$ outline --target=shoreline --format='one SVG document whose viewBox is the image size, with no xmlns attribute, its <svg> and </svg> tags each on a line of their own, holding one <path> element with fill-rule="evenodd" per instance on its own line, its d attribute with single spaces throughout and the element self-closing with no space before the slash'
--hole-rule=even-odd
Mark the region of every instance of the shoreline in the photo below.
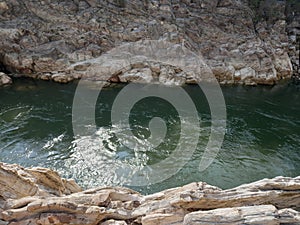
<svg viewBox="0 0 300 225">
<path fill-rule="evenodd" d="M 0 87 L 7 87 L 12 86 L 16 83 L 14 82 L 25 81 L 29 81 L 27 82 L 34 81 L 39 81 L 51 84 L 51 83 L 64 85 L 75 84 L 79 83 L 82 78 L 73 79 L 69 81 L 65 82 L 58 82 L 52 79 L 47 80 L 45 79 L 38 78 L 34 76 L 20 75 L 21 74 L 13 75 L 9 74 L 7 75 L 10 79 L 9 83 L 1 84 L 0 83 Z M 222 87 L 237 87 L 241 86 L 248 87 L 273 87 L 278 85 L 287 84 L 296 84 L 296 85 L 300 83 L 300 79 L 298 78 L 291 77 L 291 78 L 279 80 L 275 82 L 272 84 L 269 83 L 265 84 L 264 83 L 260 84 L 252 84 L 230 83 L 217 83 Z M 95 80 L 91 79 L 86 81 L 105 83 L 104 88 L 109 87 L 113 87 L 116 85 L 126 85 L 131 83 L 129 82 L 113 82 L 102 80 Z M 176 87 L 180 86 L 183 87 L 191 85 L 191 86 L 195 85 L 199 85 L 196 83 L 185 83 L 180 85 L 176 85 L 172 84 L 171 85 L 167 85 L 163 83 L 155 82 L 152 83 L 137 83 L 135 84 L 148 85 L 159 85 L 169 87 Z M 205 83 L 207 81 L 201 81 Z"/>
<path fill-rule="evenodd" d="M 13 164 L 0 163 L 0 178 L 1 183 L 0 190 L 0 224 L 101 224 L 120 225 L 133 224 L 137 225 L 172 224 L 207 224 L 211 223 L 234 224 L 286 224 L 300 224 L 300 177 L 291 178 L 287 177 L 278 177 L 271 179 L 265 179 L 225 190 L 210 185 L 204 182 L 194 182 L 181 187 L 173 188 L 149 195 L 144 196 L 137 192 L 127 188 L 119 187 L 100 187 L 87 190 L 83 190 L 72 180 L 67 180 L 59 176 L 57 172 L 43 168 L 26 168 Z"/>
</svg>

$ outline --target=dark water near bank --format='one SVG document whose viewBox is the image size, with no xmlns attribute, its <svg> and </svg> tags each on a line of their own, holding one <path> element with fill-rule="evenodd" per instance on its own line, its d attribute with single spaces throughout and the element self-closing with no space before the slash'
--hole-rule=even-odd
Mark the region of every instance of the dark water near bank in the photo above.
<svg viewBox="0 0 300 225">
<path fill-rule="evenodd" d="M 16 80 L 13 86 L 0 88 L 0 161 L 10 163 L 16 163 L 26 166 L 39 166 L 48 167 L 58 170 L 63 176 L 74 179 L 84 186 L 89 187 L 100 185 L 122 185 L 122 181 L 114 176 L 116 168 L 119 162 L 125 163 L 135 168 L 144 165 L 154 164 L 166 158 L 179 142 L 181 122 L 173 106 L 161 99 L 155 98 L 147 98 L 135 105 L 131 111 L 129 120 L 134 134 L 141 139 L 150 135 L 148 125 L 152 117 L 160 117 L 167 123 L 167 134 L 164 142 L 155 149 L 138 153 L 120 143 L 111 124 L 110 112 L 112 103 L 123 86 L 108 88 L 102 91 L 97 103 L 96 114 L 97 131 L 94 136 L 74 138 L 72 126 L 72 105 L 76 84 L 62 85 L 48 82 L 25 80 Z M 198 172 L 198 166 L 210 133 L 210 111 L 207 103 L 200 89 L 196 86 L 184 87 L 195 103 L 201 119 L 201 133 L 198 146 L 191 160 L 176 175 L 161 183 L 141 188 L 134 188 L 145 193 L 155 192 L 166 188 L 178 186 L 194 181 L 204 181 L 222 188 L 228 188 L 267 177 L 281 176 L 300 176 L 300 86 L 287 83 L 271 87 L 244 87 L 240 86 L 222 87 L 227 109 L 227 124 L 226 133 L 222 148 L 214 161 L 209 168 L 202 172 Z M 191 130 L 194 124 L 190 124 Z"/>
</svg>

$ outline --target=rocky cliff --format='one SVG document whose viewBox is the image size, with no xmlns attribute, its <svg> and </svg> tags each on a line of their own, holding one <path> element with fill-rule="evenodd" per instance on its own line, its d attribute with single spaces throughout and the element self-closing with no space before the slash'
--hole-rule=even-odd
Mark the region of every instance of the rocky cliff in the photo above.
<svg viewBox="0 0 300 225">
<path fill-rule="evenodd" d="M 229 225 L 252 224 L 266 224 L 273 225 L 286 224 L 295 225 L 300 224 L 300 177 L 295 178 L 279 177 L 272 179 L 266 179 L 227 190 L 223 190 L 202 182 L 192 183 L 185 186 L 171 189 L 147 196 L 126 188 L 116 187 L 109 187 L 97 188 L 83 191 L 74 181 L 63 179 L 54 171 L 42 168 L 25 168 L 15 165 L 0 163 L 0 224 L 7 225 L 54 224 L 58 225 L 69 224 L 83 224 L 124 225 L 128 224 L 157 225 L 184 224 L 188 225 L 197 224 L 218 224 Z"/>
<path fill-rule="evenodd" d="M 123 0 L 67 0 L 63 1 L 53 0 L 0 0 L 0 71 L 17 76 L 25 76 L 60 82 L 67 82 L 87 75 L 94 65 L 89 64 L 89 59 L 96 59 L 108 51 L 125 43 L 130 43 L 145 39 L 165 41 L 185 47 L 204 58 L 206 64 L 221 83 L 240 83 L 252 85 L 259 84 L 273 84 L 282 79 L 290 78 L 293 74 L 299 77 L 299 2 L 292 0 L 255 0 L 251 1 L 243 0 L 184 0 L 180 1 L 160 0 L 127 1 Z M 127 65 L 126 70 L 122 70 L 116 74 L 106 74 L 111 82 L 125 82 L 136 81 L 149 82 L 144 76 L 159 80 L 163 83 L 173 79 L 180 80 L 179 84 L 193 80 L 182 75 L 180 69 L 172 68 L 168 65 L 159 65 L 152 68 L 133 65 Z M 74 64 L 88 60 L 84 67 L 78 68 L 81 73 L 74 72 Z M 198 81 L 199 76 L 194 79 Z"/>
</svg>

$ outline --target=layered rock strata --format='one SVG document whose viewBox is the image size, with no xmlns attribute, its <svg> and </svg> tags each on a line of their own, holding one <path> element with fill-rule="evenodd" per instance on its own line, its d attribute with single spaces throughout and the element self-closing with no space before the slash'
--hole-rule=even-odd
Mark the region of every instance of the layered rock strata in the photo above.
<svg viewBox="0 0 300 225">
<path fill-rule="evenodd" d="M 0 163 L 0 224 L 92 224 L 120 225 L 133 224 L 153 225 L 164 224 L 184 224 L 188 225 L 195 224 L 275 224 L 300 224 L 300 178 L 277 177 L 273 179 L 266 179 L 227 190 L 223 190 L 203 182 L 192 183 L 182 187 L 174 188 L 150 195 L 145 196 L 130 189 L 118 187 L 102 187 L 82 191 L 74 181 L 60 178 L 58 174 L 52 170 L 40 168 L 24 168 L 17 165 L 12 165 Z"/>
</svg>

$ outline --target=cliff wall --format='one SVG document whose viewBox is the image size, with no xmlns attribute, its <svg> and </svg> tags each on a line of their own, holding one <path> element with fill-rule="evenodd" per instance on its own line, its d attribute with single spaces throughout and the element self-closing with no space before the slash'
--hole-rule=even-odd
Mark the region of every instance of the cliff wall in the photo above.
<svg viewBox="0 0 300 225">
<path fill-rule="evenodd" d="M 162 40 L 183 46 L 204 58 L 207 64 L 220 83 L 239 83 L 251 85 L 260 84 L 273 84 L 282 79 L 294 77 L 299 77 L 299 43 L 300 17 L 299 2 L 292 0 L 199 0 L 195 1 L 191 0 L 156 0 L 131 1 L 119 0 L 67 0 L 63 1 L 53 0 L 0 0 L 0 71 L 17 76 L 25 76 L 61 82 L 68 82 L 79 77 L 89 75 L 84 73 L 76 74 L 70 67 L 76 63 L 96 58 L 110 50 L 125 43 L 135 42 L 141 40 Z M 137 71 L 134 65 L 128 68 L 130 76 L 124 82 L 139 80 L 140 76 L 145 75 L 145 71 Z M 160 65 L 161 68 L 151 74 L 152 77 L 159 76 L 165 69 L 166 65 Z M 169 71 L 172 77 L 181 77 L 178 73 Z M 123 80 L 115 77 L 112 81 L 119 82 Z"/>
</svg>

